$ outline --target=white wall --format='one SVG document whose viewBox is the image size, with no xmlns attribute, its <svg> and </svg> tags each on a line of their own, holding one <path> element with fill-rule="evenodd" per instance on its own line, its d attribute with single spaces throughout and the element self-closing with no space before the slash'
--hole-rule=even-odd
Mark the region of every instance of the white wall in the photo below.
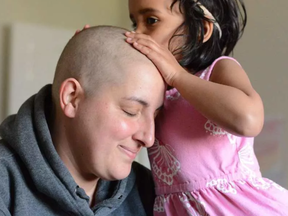
<svg viewBox="0 0 288 216">
<path fill-rule="evenodd" d="M 265 111 L 265 116 L 267 121 L 272 118 L 279 118 L 284 124 L 282 129 L 280 154 L 283 166 L 282 172 L 288 173 L 288 159 L 287 155 L 288 151 L 288 97 L 287 91 L 288 69 L 288 39 L 287 35 L 288 31 L 288 27 L 287 23 L 288 15 L 287 11 L 288 5 L 288 0 L 282 0 L 272 1 L 268 0 L 247 0 L 246 2 L 248 14 L 248 24 L 246 30 L 235 51 L 235 56 L 241 63 L 247 72 L 255 89 L 259 92 L 263 100 Z M 277 148 L 277 142 L 275 142 L 275 148 Z M 271 132 L 270 137 L 275 135 Z M 257 145 L 261 145 L 260 141 Z"/>
<path fill-rule="evenodd" d="M 6 106 L 5 115 L 10 115 L 16 113 L 21 105 L 32 95 L 36 93 L 45 85 L 53 82 L 54 73 L 59 58 L 67 42 L 75 32 L 73 31 L 60 28 L 54 28 L 36 24 L 13 23 L 10 27 L 9 57 L 7 61 L 8 65 L 8 75 L 5 80 L 7 84 L 5 94 L 7 97 L 5 104 Z"/>
<path fill-rule="evenodd" d="M 240 41 L 235 52 L 235 56 L 241 63 L 246 70 L 250 78 L 252 83 L 262 97 L 264 103 L 266 115 L 279 115 L 288 120 L 288 114 L 287 110 L 288 106 L 287 83 L 288 76 L 287 69 L 288 39 L 287 35 L 288 31 L 287 21 L 288 17 L 287 11 L 288 5 L 288 0 L 277 0 L 277 2 L 268 0 L 255 0 L 253 1 L 246 1 L 248 13 L 248 24 L 244 36 Z"/>
<path fill-rule="evenodd" d="M 73 32 L 77 29 L 81 29 L 85 24 L 96 25 L 106 25 L 106 24 L 119 26 L 123 26 L 125 15 L 123 13 L 126 3 L 122 0 L 48 0 L 0 0 L 0 123 L 7 112 L 5 111 L 4 96 L 6 91 L 5 86 L 5 74 L 8 69 L 7 61 L 8 55 L 7 48 L 9 41 L 9 25 L 14 22 L 37 24 L 55 28 L 71 30 Z"/>
<path fill-rule="evenodd" d="M 122 0 L 52 0 L 0 0 L 0 22 L 14 22 L 16 21 L 43 24 L 56 27 L 62 27 L 72 29 L 76 29 L 81 27 L 85 24 L 92 24 L 90 25 L 102 24 L 121 25 L 123 21 L 123 8 L 127 4 Z"/>
</svg>

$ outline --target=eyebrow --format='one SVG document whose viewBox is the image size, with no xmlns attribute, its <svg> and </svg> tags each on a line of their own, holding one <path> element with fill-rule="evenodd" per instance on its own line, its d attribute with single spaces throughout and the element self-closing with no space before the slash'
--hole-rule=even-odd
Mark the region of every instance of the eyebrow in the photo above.
<svg viewBox="0 0 288 216">
<path fill-rule="evenodd" d="M 149 107 L 149 104 L 145 101 L 139 98 L 135 97 L 130 97 L 126 98 L 127 97 L 123 98 L 126 100 L 138 102 L 140 104 L 145 107 Z M 156 109 L 156 110 L 160 110 L 164 105 L 162 104 L 161 106 Z"/>
<path fill-rule="evenodd" d="M 143 15 L 144 14 L 151 12 L 161 13 L 160 12 L 160 11 L 153 8 L 147 8 L 139 10 L 139 13 Z"/>
<path fill-rule="evenodd" d="M 138 11 L 138 13 L 142 15 L 146 14 L 147 13 L 153 13 L 151 12 L 156 13 L 160 13 L 160 11 L 153 8 L 145 8 Z M 133 18 L 133 16 L 134 15 L 130 14 L 130 18 Z"/>
<path fill-rule="evenodd" d="M 125 97 L 124 99 L 126 100 L 138 102 L 140 104 L 146 107 L 150 106 L 149 105 L 147 102 L 139 98 L 135 97 L 127 97 L 129 98 Z"/>
</svg>

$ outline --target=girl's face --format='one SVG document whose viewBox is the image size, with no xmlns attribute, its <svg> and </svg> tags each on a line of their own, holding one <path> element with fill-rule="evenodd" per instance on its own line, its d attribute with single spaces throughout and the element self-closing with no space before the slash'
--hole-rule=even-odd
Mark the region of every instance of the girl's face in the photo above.
<svg viewBox="0 0 288 216">
<path fill-rule="evenodd" d="M 169 45 L 170 50 L 172 51 L 183 44 L 183 37 L 174 37 L 170 44 L 169 41 L 176 31 L 180 25 L 184 22 L 184 18 L 182 14 L 179 9 L 179 5 L 178 0 L 171 9 L 172 0 L 129 0 L 129 6 L 130 18 L 137 33 L 142 33 L 150 36 L 158 43 L 167 47 Z M 177 32 L 178 34 L 182 32 Z"/>
</svg>

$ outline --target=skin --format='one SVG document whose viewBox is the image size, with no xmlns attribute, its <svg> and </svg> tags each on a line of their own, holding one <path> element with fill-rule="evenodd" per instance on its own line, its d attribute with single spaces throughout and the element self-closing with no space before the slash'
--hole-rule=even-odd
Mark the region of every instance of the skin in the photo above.
<svg viewBox="0 0 288 216">
<path fill-rule="evenodd" d="M 171 12 L 170 5 L 170 1 L 164 1 L 129 1 L 130 18 L 137 33 L 141 33 L 149 36 L 158 43 L 168 48 L 169 41 L 172 36 L 177 29 L 184 21 L 183 17 L 179 10 L 179 5 L 180 4 L 176 3 Z M 169 48 L 172 50 L 176 49 L 179 45 L 183 43 L 182 40 L 173 39 L 172 47 Z"/>
<path fill-rule="evenodd" d="M 207 118 L 211 120 L 232 134 L 240 136 L 257 136 L 263 128 L 264 114 L 263 103 L 258 93 L 254 90 L 246 73 L 241 66 L 231 60 L 221 60 L 216 63 L 209 81 L 203 80 L 189 73 L 183 68 L 179 64 L 168 48 L 167 41 L 167 35 L 171 36 L 177 28 L 184 20 L 183 15 L 179 13 L 178 4 L 175 5 L 171 12 L 170 7 L 172 0 L 129 0 L 129 9 L 131 19 L 135 26 L 135 31 L 131 32 L 126 32 L 127 42 L 131 44 L 138 50 L 151 59 L 158 69 L 169 86 L 176 88 L 185 99 Z M 213 30 L 213 24 L 203 20 L 205 26 L 204 43 L 210 38 Z M 181 40 L 178 39 L 172 46 L 176 47 L 181 45 Z M 143 11 L 151 11 L 148 13 L 143 13 Z"/>
<path fill-rule="evenodd" d="M 165 86 L 163 79 L 154 65 L 143 55 L 126 44 L 122 33 L 122 40 L 117 44 L 120 49 L 112 52 L 125 57 L 117 57 L 110 61 L 110 66 L 99 73 L 95 71 L 95 75 L 107 76 L 102 83 L 96 85 L 92 82 L 93 86 L 88 86 L 90 90 L 94 89 L 92 94 L 87 94 L 87 82 L 82 81 L 86 79 L 77 79 L 72 77 L 66 78 L 61 82 L 59 89 L 54 91 L 56 100 L 56 120 L 51 128 L 53 141 L 57 151 L 78 185 L 84 189 L 87 195 L 91 197 L 90 204 L 93 205 L 93 199 L 97 184 L 99 179 L 112 180 L 117 180 L 125 178 L 129 175 L 132 163 L 142 147 L 150 147 L 154 142 L 154 119 L 162 105 L 164 96 Z M 109 40 L 109 36 L 100 38 L 101 33 L 97 38 L 100 45 L 102 39 L 107 41 L 114 42 Z M 60 81 L 56 76 L 54 82 L 55 86 Z M 103 58 L 107 59 L 105 52 L 102 52 Z M 88 49 L 96 50 L 91 44 Z M 108 35 L 112 35 L 116 33 L 111 31 Z M 88 40 L 82 42 L 84 47 Z M 56 73 L 60 77 L 61 73 Z M 82 76 L 86 76 L 82 72 Z"/>
</svg>

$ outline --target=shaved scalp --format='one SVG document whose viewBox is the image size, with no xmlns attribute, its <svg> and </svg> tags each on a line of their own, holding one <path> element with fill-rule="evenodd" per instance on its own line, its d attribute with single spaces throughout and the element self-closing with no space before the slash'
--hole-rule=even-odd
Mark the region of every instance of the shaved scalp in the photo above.
<svg viewBox="0 0 288 216">
<path fill-rule="evenodd" d="M 58 101 L 60 87 L 63 81 L 69 78 L 74 78 L 78 80 L 87 95 L 94 94 L 100 86 L 108 82 L 120 82 L 125 76 L 125 68 L 128 67 L 131 62 L 139 61 L 148 64 L 153 64 L 146 57 L 126 43 L 124 34 L 127 30 L 118 27 L 106 26 L 98 26 L 94 27 L 91 27 L 75 35 L 66 45 L 60 57 L 57 65 L 52 88 L 53 100 Z"/>
</svg>

